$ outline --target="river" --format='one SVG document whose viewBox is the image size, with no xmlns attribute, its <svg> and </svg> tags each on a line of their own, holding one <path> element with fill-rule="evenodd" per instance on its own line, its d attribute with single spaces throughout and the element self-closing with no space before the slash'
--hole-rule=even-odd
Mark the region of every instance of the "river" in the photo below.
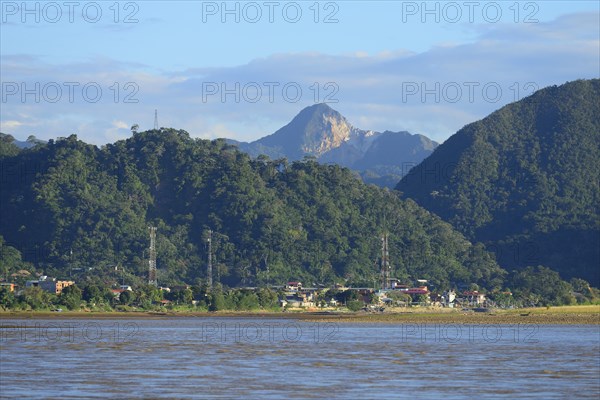
<svg viewBox="0 0 600 400">
<path fill-rule="evenodd" d="M 316 322 L 288 319 L 248 318 L 176 318 L 159 319 L 68 319 L 0 320 L 0 398 L 235 398 L 258 399 L 301 398 L 436 398 L 455 399 L 479 396 L 486 398 L 600 398 L 600 325 L 511 325 L 393 324 Z"/>
</svg>

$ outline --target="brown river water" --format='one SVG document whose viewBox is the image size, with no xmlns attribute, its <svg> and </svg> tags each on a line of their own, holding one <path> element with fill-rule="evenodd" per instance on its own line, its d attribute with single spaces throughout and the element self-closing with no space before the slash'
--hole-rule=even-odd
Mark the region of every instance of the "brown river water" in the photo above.
<svg viewBox="0 0 600 400">
<path fill-rule="evenodd" d="M 457 399 L 479 396 L 483 398 L 534 398 L 539 399 L 600 398 L 600 325 L 494 325 L 331 323 L 261 318 L 178 318 L 159 319 L 102 319 L 0 320 L 0 398 L 207 398 L 228 399 L 333 398 L 356 399 L 434 398 Z"/>
</svg>

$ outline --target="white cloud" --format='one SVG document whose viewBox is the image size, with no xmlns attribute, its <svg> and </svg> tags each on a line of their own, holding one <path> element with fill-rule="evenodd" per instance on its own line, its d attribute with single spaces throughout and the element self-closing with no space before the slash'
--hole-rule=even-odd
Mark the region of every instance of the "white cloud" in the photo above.
<svg viewBox="0 0 600 400">
<path fill-rule="evenodd" d="M 418 55 L 399 48 L 373 55 L 361 51 L 340 55 L 319 54 L 315 52 L 280 54 L 252 60 L 246 64 L 227 68 L 208 68 L 194 66 L 178 71 L 159 71 L 140 63 L 124 63 L 102 58 L 61 65 L 46 63 L 43 57 L 21 54 L 2 57 L 3 102 L 0 117 L 3 130 L 21 139 L 33 134 L 44 139 L 77 132 L 80 138 L 99 145 L 129 136 L 129 126 L 138 123 L 141 129 L 152 129 L 155 109 L 159 109 L 159 125 L 188 130 L 193 136 L 206 138 L 229 137 L 240 140 L 252 140 L 271 133 L 286 123 L 304 107 L 317 102 L 328 102 L 358 128 L 380 130 L 404 130 L 425 134 L 440 142 L 466 124 L 482 117 L 503 105 L 529 95 L 534 89 L 575 79 L 598 77 L 599 63 L 598 14 L 569 14 L 551 22 L 535 24 L 500 24 L 470 25 L 480 36 L 468 43 L 444 43 Z M 47 101 L 52 96 L 51 85 L 36 103 L 34 95 L 7 95 L 10 82 L 23 83 L 30 89 L 39 83 L 41 92 L 48 82 L 58 83 L 63 89 L 62 100 L 55 103 Z M 83 86 L 95 82 L 103 91 L 98 102 L 86 101 Z M 66 82 L 78 82 L 73 103 L 69 102 Z M 292 101 L 298 87 L 302 92 L 296 101 Z M 223 96 L 222 89 L 231 91 Z M 87 96 L 93 96 L 93 86 Z"/>
<path fill-rule="evenodd" d="M 10 130 L 14 128 L 17 128 L 23 125 L 24 124 L 20 122 L 15 120 L 10 120 L 8 121 L 0 121 L 0 131 L 5 131 Z"/>
<path fill-rule="evenodd" d="M 112 121 L 111 126 L 106 129 L 104 135 L 109 141 L 113 142 L 119 140 L 125 139 L 131 135 L 131 125 L 130 125 L 124 121 Z"/>
</svg>

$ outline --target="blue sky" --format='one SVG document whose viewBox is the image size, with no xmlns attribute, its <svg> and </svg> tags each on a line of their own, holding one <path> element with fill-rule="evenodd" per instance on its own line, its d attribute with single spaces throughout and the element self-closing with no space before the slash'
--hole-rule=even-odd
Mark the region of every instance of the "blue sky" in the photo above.
<svg viewBox="0 0 600 400">
<path fill-rule="evenodd" d="M 1 70 L 0 130 L 23 140 L 31 134 L 44 139 L 76 133 L 87 142 L 101 144 L 128 137 L 133 123 L 146 130 L 153 127 L 154 109 L 158 109 L 160 125 L 187 130 L 192 136 L 207 138 L 226 137 L 249 141 L 271 133 L 286 123 L 303 108 L 317 102 L 327 102 L 360 129 L 411 131 L 442 141 L 466 124 L 481 118 L 501 106 L 524 97 L 538 88 L 582 78 L 597 78 L 600 70 L 600 18 L 598 1 L 417 2 L 395 1 L 268 1 L 246 2 L 165 1 L 27 2 L 1 0 L 0 51 Z"/>
</svg>

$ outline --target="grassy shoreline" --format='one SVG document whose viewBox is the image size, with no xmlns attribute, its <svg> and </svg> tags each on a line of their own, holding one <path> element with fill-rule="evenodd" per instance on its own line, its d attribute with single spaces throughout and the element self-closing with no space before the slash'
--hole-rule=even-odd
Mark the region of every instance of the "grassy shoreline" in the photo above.
<svg viewBox="0 0 600 400">
<path fill-rule="evenodd" d="M 487 313 L 463 312 L 458 310 L 440 309 L 417 309 L 401 310 L 374 314 L 363 312 L 332 312 L 312 311 L 290 312 L 258 311 L 239 312 L 234 311 L 214 312 L 149 312 L 145 311 L 127 312 L 99 312 L 65 311 L 60 313 L 44 311 L 0 311 L 0 321 L 6 319 L 132 319 L 196 317 L 201 318 L 261 318 L 294 319 L 319 322 L 362 323 L 389 323 L 394 324 L 411 323 L 470 324 L 585 324 L 600 325 L 600 305 L 586 305 L 584 306 L 568 306 L 544 308 L 533 308 L 513 310 L 497 310 Z"/>
</svg>

